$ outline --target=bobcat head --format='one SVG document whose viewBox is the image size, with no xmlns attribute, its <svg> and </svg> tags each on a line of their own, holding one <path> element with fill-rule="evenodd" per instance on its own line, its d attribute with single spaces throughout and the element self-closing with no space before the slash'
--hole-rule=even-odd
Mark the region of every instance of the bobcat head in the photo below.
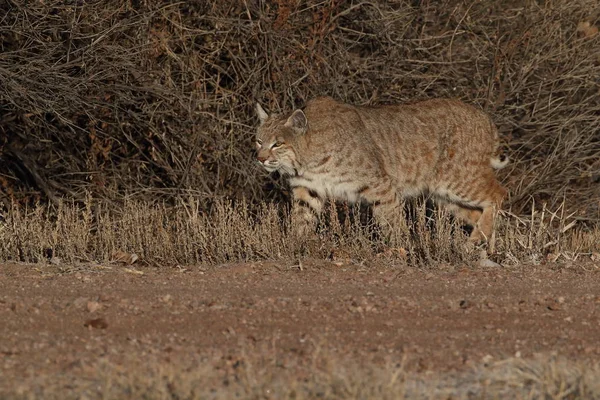
<svg viewBox="0 0 600 400">
<path fill-rule="evenodd" d="M 257 160 L 268 172 L 278 171 L 283 174 L 290 175 L 295 175 L 299 165 L 296 148 L 298 144 L 298 140 L 305 134 L 308 129 L 308 121 L 303 111 L 299 110 L 294 111 L 288 118 L 277 115 L 273 115 L 269 116 L 258 102 L 256 108 L 260 123 L 256 136 Z"/>
</svg>

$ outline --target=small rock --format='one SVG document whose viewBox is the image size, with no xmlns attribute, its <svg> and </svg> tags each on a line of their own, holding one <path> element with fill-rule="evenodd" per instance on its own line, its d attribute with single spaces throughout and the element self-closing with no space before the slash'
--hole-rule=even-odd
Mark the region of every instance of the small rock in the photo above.
<svg viewBox="0 0 600 400">
<path fill-rule="evenodd" d="M 81 309 L 85 307 L 87 305 L 88 301 L 88 299 L 84 297 L 80 297 L 76 299 L 75 299 L 72 304 L 73 304 L 75 308 Z"/>
<path fill-rule="evenodd" d="M 173 301 L 173 297 L 171 294 L 167 294 L 165 295 L 160 297 L 159 300 L 161 302 L 167 304 L 171 304 Z"/>
<path fill-rule="evenodd" d="M 461 300 L 459 303 L 460 308 L 463 309 L 467 309 L 472 307 L 473 305 L 473 303 L 471 301 L 467 300 Z"/>
<path fill-rule="evenodd" d="M 486 268 L 500 268 L 503 266 L 487 258 L 484 259 L 480 259 L 478 263 L 479 267 Z"/>
<path fill-rule="evenodd" d="M 87 304 L 87 308 L 88 312 L 92 313 L 102 308 L 102 306 L 99 302 L 95 301 L 88 301 Z"/>
<path fill-rule="evenodd" d="M 488 354 L 483 357 L 482 356 L 482 361 L 486 366 L 490 364 L 494 357 L 492 355 Z"/>
<path fill-rule="evenodd" d="M 108 324 L 104 318 L 94 318 L 96 319 L 91 319 L 87 320 L 84 324 L 84 327 L 98 329 L 106 329 L 108 326 Z"/>
<path fill-rule="evenodd" d="M 489 309 L 493 309 L 496 308 L 496 304 L 493 303 L 488 301 L 488 302 L 485 303 L 485 304 Z"/>
</svg>

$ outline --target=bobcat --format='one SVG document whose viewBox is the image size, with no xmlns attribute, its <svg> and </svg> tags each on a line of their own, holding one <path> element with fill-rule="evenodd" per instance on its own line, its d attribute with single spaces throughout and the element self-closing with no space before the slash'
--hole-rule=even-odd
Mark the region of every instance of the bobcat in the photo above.
<svg viewBox="0 0 600 400">
<path fill-rule="evenodd" d="M 257 159 L 267 171 L 278 171 L 289 178 L 294 200 L 292 216 L 302 223 L 303 231 L 315 224 L 327 198 L 352 202 L 364 201 L 372 205 L 375 218 L 388 231 L 402 214 L 401 199 L 427 193 L 473 228 L 470 238 L 475 242 L 485 241 L 492 235 L 496 210 L 500 207 L 506 192 L 496 179 L 494 169 L 501 169 L 509 160 L 497 154 L 498 131 L 488 116 L 476 108 L 453 99 L 434 99 L 409 105 L 357 106 L 342 103 L 328 97 L 320 97 L 308 102 L 304 111 L 298 109 L 287 115 L 268 115 L 258 103 L 256 108 L 260 123 L 256 137 Z"/>
</svg>

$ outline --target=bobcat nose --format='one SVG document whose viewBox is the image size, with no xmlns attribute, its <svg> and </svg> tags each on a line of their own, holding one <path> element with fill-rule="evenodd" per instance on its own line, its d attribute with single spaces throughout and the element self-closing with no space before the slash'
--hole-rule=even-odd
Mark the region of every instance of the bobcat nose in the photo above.
<svg viewBox="0 0 600 400">
<path fill-rule="evenodd" d="M 267 159 L 266 157 L 262 156 L 259 155 L 257 158 L 260 163 L 264 163 Z"/>
</svg>

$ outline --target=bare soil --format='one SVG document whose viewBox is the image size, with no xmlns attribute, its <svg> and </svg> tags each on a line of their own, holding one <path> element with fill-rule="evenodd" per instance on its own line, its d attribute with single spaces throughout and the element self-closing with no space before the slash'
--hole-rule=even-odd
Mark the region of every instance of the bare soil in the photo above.
<svg viewBox="0 0 600 400">
<path fill-rule="evenodd" d="M 12 264 L 0 266 L 0 394 L 26 394 L 42 378 L 92 379 L 99 360 L 126 367 L 131 359 L 153 360 L 192 368 L 200 363 L 207 369 L 226 370 L 256 353 L 276 354 L 277 368 L 309 371 L 316 353 L 377 365 L 401 364 L 405 370 L 419 373 L 461 371 L 492 360 L 514 357 L 526 359 L 541 354 L 559 355 L 569 360 L 590 361 L 600 359 L 600 267 L 599 262 L 569 262 L 501 268 L 439 265 L 429 268 L 398 266 L 341 265 L 325 261 L 305 260 L 301 263 L 255 263 L 213 267 L 165 268 L 106 266 L 62 267 Z"/>
</svg>

